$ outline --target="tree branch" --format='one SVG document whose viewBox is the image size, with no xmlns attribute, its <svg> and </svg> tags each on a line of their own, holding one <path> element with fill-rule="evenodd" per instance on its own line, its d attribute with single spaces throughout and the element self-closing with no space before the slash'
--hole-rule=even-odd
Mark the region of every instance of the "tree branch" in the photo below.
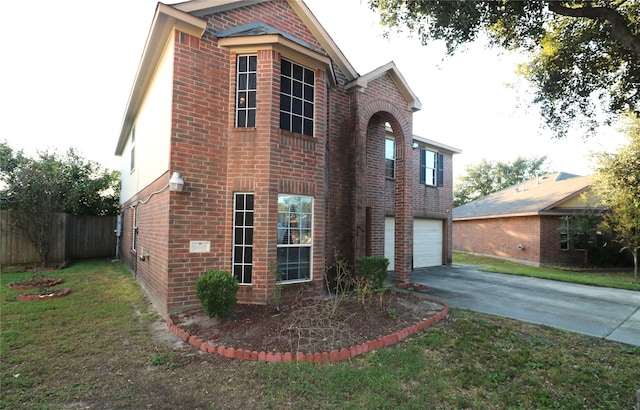
<svg viewBox="0 0 640 410">
<path fill-rule="evenodd" d="M 585 7 L 571 8 L 563 6 L 560 2 L 548 1 L 548 7 L 551 12 L 568 17 L 587 18 L 592 19 L 605 20 L 611 24 L 613 37 L 626 48 L 633 52 L 635 55 L 640 57 L 640 36 L 632 33 L 625 18 L 616 10 L 608 7 Z"/>
</svg>

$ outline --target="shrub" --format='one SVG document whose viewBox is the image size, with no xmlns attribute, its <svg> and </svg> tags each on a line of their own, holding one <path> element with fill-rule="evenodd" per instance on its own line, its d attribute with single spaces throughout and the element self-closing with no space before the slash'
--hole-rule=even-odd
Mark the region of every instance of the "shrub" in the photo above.
<svg viewBox="0 0 640 410">
<path fill-rule="evenodd" d="M 383 283 L 387 276 L 387 270 L 389 263 L 389 259 L 382 257 L 366 256 L 359 259 L 361 270 L 361 275 L 363 279 L 371 284 L 374 289 L 383 287 Z"/>
<path fill-rule="evenodd" d="M 362 305 L 367 309 L 371 303 L 371 300 L 374 294 L 378 295 L 381 310 L 385 310 L 385 297 L 387 290 L 384 286 L 384 281 L 387 275 L 387 270 L 389 262 L 388 259 L 381 257 L 363 257 L 359 260 L 361 269 L 360 274 L 354 279 L 355 290 Z"/>
<path fill-rule="evenodd" d="M 208 270 L 199 277 L 196 282 L 196 294 L 203 305 L 206 314 L 210 317 L 217 316 L 221 318 L 227 317 L 232 313 L 237 301 L 236 295 L 239 289 L 239 285 L 236 277 L 230 274 L 230 272 L 221 270 Z"/>
</svg>

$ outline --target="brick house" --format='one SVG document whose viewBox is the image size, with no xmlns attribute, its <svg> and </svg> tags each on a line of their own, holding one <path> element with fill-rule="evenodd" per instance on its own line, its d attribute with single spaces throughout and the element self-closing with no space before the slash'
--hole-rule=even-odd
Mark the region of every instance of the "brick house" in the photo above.
<svg viewBox="0 0 640 410">
<path fill-rule="evenodd" d="M 453 209 L 453 250 L 501 258 L 538 266 L 542 264 L 578 265 L 583 263 L 586 245 L 584 235 L 579 234 L 570 226 L 572 222 L 571 216 L 589 209 L 599 211 L 596 206 L 597 200 L 590 192 L 591 176 L 579 176 L 560 172 L 538 177 L 481 198 Z"/>
<path fill-rule="evenodd" d="M 414 248 L 424 249 L 423 230 L 439 231 L 438 254 L 427 263 L 451 263 L 452 158 L 458 150 L 412 134 L 412 114 L 420 108 L 420 103 L 393 62 L 360 76 L 301 0 L 246 1 L 230 0 L 196 0 L 173 5 L 158 4 L 124 116 L 115 154 L 122 157 L 121 225 L 120 258 L 133 272 L 160 313 L 171 313 L 201 305 L 195 294 L 195 280 L 207 269 L 230 270 L 240 281 L 239 303 L 267 304 L 276 288 L 275 270 L 281 273 L 285 293 L 295 292 L 303 284 L 322 294 L 326 268 L 334 262 L 334 249 L 352 265 L 361 255 L 391 256 L 396 282 L 408 282 L 414 260 Z M 419 231 L 414 244 L 414 225 Z"/>
</svg>

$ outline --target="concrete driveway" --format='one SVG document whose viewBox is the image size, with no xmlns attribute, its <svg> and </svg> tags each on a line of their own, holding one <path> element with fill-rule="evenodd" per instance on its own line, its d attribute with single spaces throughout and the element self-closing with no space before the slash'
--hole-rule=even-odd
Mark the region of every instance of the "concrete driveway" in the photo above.
<svg viewBox="0 0 640 410">
<path fill-rule="evenodd" d="M 556 281 L 485 272 L 479 271 L 480 267 L 467 265 L 453 265 L 415 270 L 412 274 L 412 282 L 426 284 L 430 289 L 422 293 L 427 296 L 447 302 L 452 307 L 458 307 L 493 314 L 567 330 L 614 341 L 640 346 L 640 292 L 571 284 Z"/>
</svg>

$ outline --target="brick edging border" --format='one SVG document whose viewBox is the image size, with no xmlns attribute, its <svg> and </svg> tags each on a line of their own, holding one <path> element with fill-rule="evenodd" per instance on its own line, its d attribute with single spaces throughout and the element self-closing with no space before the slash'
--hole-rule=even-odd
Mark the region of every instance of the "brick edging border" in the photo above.
<svg viewBox="0 0 640 410">
<path fill-rule="evenodd" d="M 306 353 L 299 352 L 295 354 L 291 352 L 260 352 L 215 345 L 207 343 L 201 339 L 176 326 L 170 315 L 166 318 L 168 326 L 171 332 L 180 339 L 206 353 L 214 353 L 227 358 L 250 361 L 273 362 L 302 362 L 319 363 L 344 361 L 356 356 L 398 343 L 407 337 L 437 323 L 449 313 L 449 307 L 445 302 L 428 298 L 421 296 L 413 295 L 422 299 L 442 305 L 443 309 L 435 315 L 412 326 L 374 340 L 349 348 L 327 352 Z"/>
<path fill-rule="evenodd" d="M 63 297 L 68 295 L 72 292 L 70 288 L 64 288 L 63 290 L 55 293 L 49 294 L 37 294 L 33 293 L 21 294 L 17 296 L 17 300 L 24 301 L 33 301 L 48 300 Z"/>
</svg>

